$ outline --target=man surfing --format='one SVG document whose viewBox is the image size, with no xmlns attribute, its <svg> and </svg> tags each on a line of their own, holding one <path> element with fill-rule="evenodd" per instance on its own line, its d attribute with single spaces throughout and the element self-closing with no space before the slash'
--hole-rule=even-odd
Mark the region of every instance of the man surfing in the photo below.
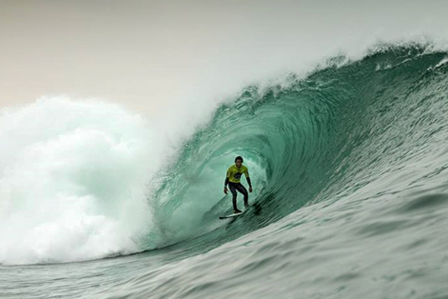
<svg viewBox="0 0 448 299">
<path fill-rule="evenodd" d="M 248 168 L 242 164 L 244 159 L 240 156 L 235 157 L 235 164 L 228 168 L 225 182 L 224 193 L 226 194 L 228 193 L 227 184 L 232 194 L 232 199 L 234 214 L 243 212 L 237 208 L 237 191 L 244 195 L 244 205 L 246 209 L 249 206 L 248 201 L 248 194 L 247 189 L 240 183 L 240 179 L 243 173 L 244 174 L 249 185 L 249 192 L 252 192 L 252 187 L 251 182 L 249 177 Z"/>
</svg>

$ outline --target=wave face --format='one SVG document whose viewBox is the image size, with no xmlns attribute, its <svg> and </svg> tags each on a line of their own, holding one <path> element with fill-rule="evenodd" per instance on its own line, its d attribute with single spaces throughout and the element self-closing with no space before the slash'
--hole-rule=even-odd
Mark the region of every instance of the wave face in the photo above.
<svg viewBox="0 0 448 299">
<path fill-rule="evenodd" d="M 186 145 L 174 167 L 169 171 L 154 199 L 159 212 L 155 216 L 161 246 L 184 239 L 189 240 L 159 251 L 168 258 L 169 264 L 140 273 L 132 280 L 98 293 L 134 297 L 206 298 L 238 295 L 247 298 L 362 298 L 445 298 L 448 293 L 444 279 L 448 274 L 446 253 L 447 239 L 448 185 L 446 175 L 448 167 L 448 53 L 431 51 L 419 46 L 389 47 L 373 52 L 361 60 L 352 62 L 339 58 L 332 59 L 329 66 L 314 72 L 304 79 L 290 78 L 288 84 L 266 88 L 248 87 L 236 101 L 219 107 L 208 125 L 201 129 Z M 216 217 L 230 209 L 230 199 L 225 197 L 218 202 L 226 168 L 236 155 L 242 155 L 250 169 L 256 191 L 251 197 L 252 210 L 220 228 Z"/>
<path fill-rule="evenodd" d="M 389 176 L 398 176 L 415 162 L 432 156 L 432 151 L 441 150 L 444 145 L 431 146 L 446 137 L 446 83 L 447 57 L 445 52 L 429 52 L 422 46 L 386 47 L 376 50 L 360 61 L 351 62 L 343 57 L 335 57 L 327 62 L 327 67 L 316 71 L 303 79 L 291 76 L 281 84 L 263 88 L 255 86 L 246 88 L 236 101 L 220 106 L 209 123 L 197 132 L 185 146 L 176 164 L 161 178 L 162 186 L 153 198 L 159 212 L 156 216 L 158 246 L 175 243 L 215 229 L 219 226 L 218 215 L 230 212 L 231 200 L 221 194 L 226 169 L 237 155 L 243 156 L 254 181 L 255 191 L 249 199 L 254 206 L 249 217 L 258 216 L 243 226 L 234 225 L 230 238 L 234 238 L 278 220 L 308 204 L 321 201 L 332 202 L 359 190 L 370 191 L 366 197 L 392 190 L 412 189 L 421 185 L 421 180 L 406 180 L 371 191 L 368 186 Z M 230 240 L 216 231 L 212 243 L 216 245 Z M 210 244 L 210 234 L 205 243 Z"/>
</svg>

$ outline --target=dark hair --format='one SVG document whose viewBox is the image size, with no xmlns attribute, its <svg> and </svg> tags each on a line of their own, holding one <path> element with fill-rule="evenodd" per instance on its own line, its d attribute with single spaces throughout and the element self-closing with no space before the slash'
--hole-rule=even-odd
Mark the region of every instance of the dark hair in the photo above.
<svg viewBox="0 0 448 299">
<path fill-rule="evenodd" d="M 243 158 L 241 156 L 237 156 L 235 159 L 235 163 L 238 161 L 236 160 L 241 160 L 241 162 L 243 162 Z"/>
</svg>

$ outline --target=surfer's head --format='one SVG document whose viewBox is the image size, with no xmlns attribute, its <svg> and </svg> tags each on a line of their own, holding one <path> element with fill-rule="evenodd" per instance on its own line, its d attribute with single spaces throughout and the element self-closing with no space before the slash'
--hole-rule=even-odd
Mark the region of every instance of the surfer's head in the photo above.
<svg viewBox="0 0 448 299">
<path fill-rule="evenodd" d="M 243 162 L 243 158 L 241 156 L 237 156 L 235 159 L 235 163 L 237 167 L 240 167 Z"/>
</svg>

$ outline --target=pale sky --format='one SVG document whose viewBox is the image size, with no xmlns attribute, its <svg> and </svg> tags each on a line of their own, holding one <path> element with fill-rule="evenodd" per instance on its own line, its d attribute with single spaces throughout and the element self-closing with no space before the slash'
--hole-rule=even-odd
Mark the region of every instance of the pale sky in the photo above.
<svg viewBox="0 0 448 299">
<path fill-rule="evenodd" d="M 414 1 L 410 0 L 396 1 L 307 1 L 265 0 L 253 1 L 180 1 L 94 0 L 0 0 L 0 108 L 21 105 L 35 101 L 39 96 L 66 95 L 74 99 L 97 98 L 122 105 L 139 113 L 151 115 L 181 105 L 193 107 L 201 101 L 217 101 L 247 84 L 261 80 L 274 78 L 283 72 L 291 71 L 300 72 L 326 57 L 343 52 L 355 54 L 378 40 L 408 39 L 427 35 L 438 41 L 448 40 L 448 1 Z"/>
</svg>

